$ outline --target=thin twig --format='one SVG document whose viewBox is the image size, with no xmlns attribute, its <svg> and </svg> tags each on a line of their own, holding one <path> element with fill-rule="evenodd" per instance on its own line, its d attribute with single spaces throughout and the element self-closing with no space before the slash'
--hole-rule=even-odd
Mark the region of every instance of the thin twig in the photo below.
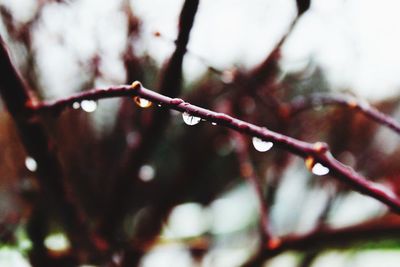
<svg viewBox="0 0 400 267">
<path fill-rule="evenodd" d="M 290 235 L 281 239 L 281 244 L 274 249 L 264 250 L 264 253 L 255 260 L 242 266 L 242 267 L 253 266 L 261 266 L 264 261 L 286 251 L 297 251 L 301 252 L 308 251 L 321 251 L 328 248 L 347 248 L 352 246 L 357 243 L 383 240 L 398 239 L 400 236 L 400 222 L 397 216 L 393 218 L 390 216 L 386 216 L 377 220 L 373 220 L 347 227 L 339 228 L 330 228 L 328 227 L 321 229 L 302 235 Z"/>
<path fill-rule="evenodd" d="M 309 9 L 311 4 L 311 0 L 296 0 L 296 3 L 298 11 L 298 16 L 300 16 L 304 13 Z"/>
<path fill-rule="evenodd" d="M 389 192 L 376 183 L 370 181 L 365 177 L 357 173 L 350 167 L 343 164 L 334 158 L 329 151 L 327 144 L 319 142 L 313 144 L 299 140 L 241 120 L 235 118 L 225 114 L 216 112 L 193 105 L 178 98 L 171 98 L 142 87 L 139 82 L 134 82 L 132 86 L 126 85 L 119 86 L 102 89 L 95 89 L 53 102 L 45 102 L 31 108 L 33 112 L 59 111 L 77 101 L 89 100 L 96 100 L 104 98 L 118 97 L 129 96 L 127 97 L 137 96 L 148 100 L 165 108 L 171 109 L 187 113 L 205 120 L 231 129 L 250 136 L 257 137 L 265 141 L 273 142 L 275 146 L 308 160 L 307 163 L 319 163 L 328 168 L 331 175 L 349 186 L 354 190 L 376 199 L 385 204 L 395 212 L 400 214 L 400 200 L 391 192 Z"/>
<path fill-rule="evenodd" d="M 321 106 L 334 105 L 343 106 L 361 113 L 372 120 L 382 125 L 387 127 L 392 130 L 398 134 L 400 134 L 400 123 L 393 118 L 381 112 L 371 105 L 365 101 L 362 101 L 352 96 L 344 94 L 330 94 L 316 93 L 304 98 L 303 96 L 296 98 L 287 105 L 288 111 L 289 116 L 294 116 L 313 107 L 317 106 Z"/>
<path fill-rule="evenodd" d="M 268 216 L 268 212 L 267 208 L 263 194 L 262 185 L 260 180 L 257 176 L 251 162 L 249 153 L 248 148 L 248 143 L 244 140 L 244 136 L 236 132 L 232 135 L 237 144 L 236 147 L 236 152 L 240 166 L 240 170 L 241 174 L 250 184 L 253 188 L 254 192 L 257 197 L 260 213 L 260 226 L 262 231 L 263 237 L 262 247 L 264 247 L 264 244 L 269 242 L 273 240 L 273 235 L 271 231 Z"/>
<path fill-rule="evenodd" d="M 304 13 L 304 12 L 308 10 L 310 6 L 310 0 L 297 0 L 296 2 L 298 11 L 296 16 L 289 26 L 287 32 L 283 35 L 270 54 L 265 58 L 263 62 L 251 71 L 249 77 L 254 81 L 258 82 L 259 86 L 264 84 L 266 80 L 270 79 L 276 75 L 278 68 L 278 62 L 281 57 L 281 50 L 282 46 L 293 31 L 295 26 L 300 18 Z"/>
<path fill-rule="evenodd" d="M 167 112 L 153 112 L 149 123 L 141 132 L 142 139 L 138 147 L 133 150 L 128 152 L 121 165 L 121 168 L 115 176 L 117 182 L 114 197 L 111 201 L 109 208 L 106 212 L 101 226 L 100 232 L 108 239 L 113 239 L 114 234 L 116 229 L 118 229 L 124 217 L 128 212 L 131 205 L 130 201 L 136 194 L 135 180 L 130 178 L 137 175 L 138 170 L 143 163 L 148 159 L 163 134 L 169 123 L 170 114 Z M 199 0 L 186 0 L 183 5 L 179 19 L 179 32 L 177 37 L 175 50 L 171 56 L 162 72 L 159 83 L 159 92 L 173 96 L 178 96 L 181 90 L 182 76 L 182 64 L 191 31 L 198 8 Z"/>
</svg>

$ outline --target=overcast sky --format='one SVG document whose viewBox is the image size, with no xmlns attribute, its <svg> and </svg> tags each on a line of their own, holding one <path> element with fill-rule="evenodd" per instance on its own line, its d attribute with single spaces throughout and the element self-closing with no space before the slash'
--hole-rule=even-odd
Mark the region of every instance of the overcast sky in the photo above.
<svg viewBox="0 0 400 267">
<path fill-rule="evenodd" d="M 400 2 L 396 0 L 314 0 L 311 8 L 302 18 L 284 47 L 283 69 L 287 71 L 301 70 L 311 59 L 324 69 L 331 84 L 337 89 L 350 88 L 359 95 L 371 99 L 390 97 L 397 94 L 400 81 L 400 53 L 396 52 L 400 44 L 400 18 L 397 13 L 400 8 Z M 120 58 L 126 39 L 126 19 L 120 10 L 121 0 L 71 0 L 69 6 L 57 4 L 47 5 L 35 30 L 35 44 L 40 58 L 39 65 L 44 72 L 43 84 L 48 90 L 49 97 L 55 97 L 77 89 L 85 77 L 77 67 L 79 62 L 86 61 L 97 50 L 101 50 L 103 54 L 102 68 L 106 74 L 102 83 L 115 83 L 124 80 L 124 73 Z M 196 79 L 208 67 L 197 58 L 203 58 L 207 64 L 222 69 L 228 69 L 237 64 L 249 67 L 261 61 L 269 52 L 277 41 L 285 32 L 295 15 L 295 4 L 293 0 L 202 0 L 192 33 L 189 48 L 190 52 L 185 59 L 185 73 L 188 80 Z M 177 20 L 183 0 L 131 0 L 134 13 L 143 20 L 142 37 L 137 44 L 137 52 L 147 52 L 161 64 L 170 55 L 177 32 Z M 1 3 L 11 9 L 19 21 L 28 21 L 36 9 L 36 0 L 0 0 Z M 68 85 L 59 87 L 55 93 L 51 89 L 61 81 L 68 81 Z M 56 37 L 61 35 L 65 42 L 65 46 L 59 44 Z M 163 36 L 159 39 L 152 34 L 157 30 Z M 58 66 L 60 61 L 64 62 L 63 66 Z"/>
</svg>

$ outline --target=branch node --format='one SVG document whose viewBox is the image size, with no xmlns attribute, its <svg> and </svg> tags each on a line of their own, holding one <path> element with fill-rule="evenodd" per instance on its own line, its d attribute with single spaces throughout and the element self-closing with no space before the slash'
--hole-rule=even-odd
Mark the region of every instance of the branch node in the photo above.
<svg viewBox="0 0 400 267">
<path fill-rule="evenodd" d="M 281 239 L 276 237 L 273 237 L 268 241 L 267 246 L 268 250 L 274 250 L 281 246 L 282 245 L 282 241 Z"/>
<path fill-rule="evenodd" d="M 321 154 L 322 154 L 326 153 L 329 149 L 329 148 L 328 144 L 327 144 L 323 142 L 317 142 L 313 144 L 313 147 L 316 153 Z"/>
<path fill-rule="evenodd" d="M 347 100 L 347 104 L 349 108 L 353 109 L 357 108 L 358 104 L 356 100 L 357 99 L 351 98 Z"/>
<path fill-rule="evenodd" d="M 131 88 L 134 89 L 141 89 L 142 88 L 142 84 L 138 81 L 134 81 L 131 85 Z"/>
<path fill-rule="evenodd" d="M 185 102 L 183 99 L 178 98 L 174 98 L 170 100 L 170 104 L 173 105 L 179 105 Z"/>
</svg>

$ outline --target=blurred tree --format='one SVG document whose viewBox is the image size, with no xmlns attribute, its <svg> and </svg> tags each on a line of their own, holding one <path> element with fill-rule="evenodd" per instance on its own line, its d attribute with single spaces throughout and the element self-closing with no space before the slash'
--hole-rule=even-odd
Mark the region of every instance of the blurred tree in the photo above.
<svg viewBox="0 0 400 267">
<path fill-rule="evenodd" d="M 369 246 L 397 248 L 400 232 L 398 186 L 399 167 L 396 161 L 400 148 L 392 136 L 400 133 L 400 125 L 389 115 L 398 109 L 399 98 L 388 98 L 371 105 L 345 91 L 339 93 L 332 88 L 323 69 L 311 62 L 300 71 L 286 75 L 282 69 L 282 49 L 300 19 L 310 8 L 310 1 L 296 1 L 297 14 L 269 54 L 255 66 L 218 69 L 190 50 L 189 40 L 202 4 L 199 0 L 183 0 L 178 21 L 177 36 L 170 55 L 161 66 L 139 46 L 146 36 L 144 20 L 136 13 L 135 2 L 121 1 L 92 9 L 95 14 L 92 23 L 82 10 L 97 3 L 86 1 L 48 1 L 32 1 L 31 15 L 19 16 L 10 2 L 1 3 L 0 93 L 2 97 L 0 120 L 0 175 L 0 240 L 3 247 L 10 246 L 27 255 L 31 266 L 171 266 L 164 260 L 167 255 L 175 258 L 177 266 L 260 266 L 265 263 L 273 265 L 272 257 L 296 250 L 295 261 L 284 266 L 311 266 L 324 251 L 331 249 L 362 249 Z M 208 68 L 201 78 L 191 82 L 185 81 L 185 57 L 189 53 Z M 81 25 L 90 28 L 84 36 L 73 29 Z M 154 32 L 154 38 L 169 42 L 163 32 Z M 62 81 L 52 76 L 60 65 Z M 64 22 L 57 26 L 56 16 L 63 16 Z M 386 144 L 379 143 L 379 135 L 384 135 Z M 45 42 L 51 43 L 44 52 Z"/>
</svg>

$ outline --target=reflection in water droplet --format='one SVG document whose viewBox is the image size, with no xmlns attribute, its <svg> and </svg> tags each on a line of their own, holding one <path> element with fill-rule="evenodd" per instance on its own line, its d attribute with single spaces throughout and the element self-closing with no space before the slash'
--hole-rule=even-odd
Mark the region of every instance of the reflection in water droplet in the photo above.
<svg viewBox="0 0 400 267">
<path fill-rule="evenodd" d="M 139 179 L 145 182 L 148 182 L 154 179 L 155 173 L 155 169 L 150 165 L 144 165 L 140 168 L 139 173 Z"/>
<path fill-rule="evenodd" d="M 81 108 L 86 112 L 93 112 L 97 109 L 97 105 L 96 101 L 90 100 L 83 100 L 80 105 L 81 105 Z"/>
<path fill-rule="evenodd" d="M 323 165 L 319 163 L 315 163 L 315 161 L 313 157 L 307 157 L 305 161 L 305 164 L 308 170 L 309 170 L 314 174 L 320 176 L 321 176 L 325 175 L 329 173 L 329 169 Z"/>
<path fill-rule="evenodd" d="M 80 107 L 80 103 L 79 102 L 75 102 L 72 104 L 72 108 L 75 109 L 79 109 Z"/>
<path fill-rule="evenodd" d="M 216 125 L 218 124 L 215 122 L 210 123 L 215 126 Z"/>
<path fill-rule="evenodd" d="M 28 170 L 32 172 L 35 172 L 37 169 L 37 163 L 35 159 L 31 157 L 28 156 L 25 160 L 25 165 Z"/>
<path fill-rule="evenodd" d="M 195 125 L 199 123 L 201 119 L 201 118 L 193 116 L 186 112 L 185 111 L 182 115 L 184 122 L 188 125 Z"/>
<path fill-rule="evenodd" d="M 313 167 L 312 169 L 312 173 L 319 176 L 325 175 L 329 173 L 329 169 L 321 164 L 320 163 L 316 163 Z"/>
<path fill-rule="evenodd" d="M 268 141 L 263 141 L 262 139 L 255 137 L 253 137 L 252 142 L 255 149 L 260 152 L 265 152 L 269 150 L 273 147 L 273 143 Z"/>
<path fill-rule="evenodd" d="M 146 99 L 138 97 L 139 96 L 135 96 L 134 99 L 135 103 L 140 107 L 143 108 L 147 108 L 151 106 L 152 104 L 152 102 Z"/>
</svg>

